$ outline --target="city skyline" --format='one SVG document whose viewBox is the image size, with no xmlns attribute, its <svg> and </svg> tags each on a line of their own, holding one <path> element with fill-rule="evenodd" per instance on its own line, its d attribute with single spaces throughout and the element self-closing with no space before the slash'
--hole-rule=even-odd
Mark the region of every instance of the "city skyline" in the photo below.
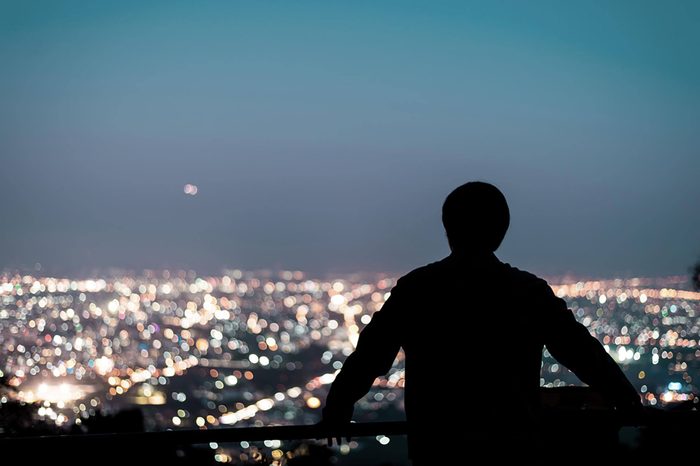
<svg viewBox="0 0 700 466">
<path fill-rule="evenodd" d="M 313 421 L 327 388 L 357 343 L 360 332 L 389 297 L 397 278 L 339 277 L 323 281 L 313 279 L 296 270 L 264 274 L 232 270 L 223 275 L 209 276 L 165 272 L 90 279 L 56 278 L 28 275 L 0 276 L 0 298 L 6 306 L 0 311 L 0 346 L 6 356 L 0 369 L 21 400 L 45 403 L 39 415 L 59 424 L 95 414 L 97 406 L 112 410 L 140 407 L 148 413 L 150 428 L 237 424 L 258 416 L 274 415 L 272 422 Z M 698 317 L 695 311 L 700 292 L 688 290 L 681 276 L 660 279 L 619 279 L 553 283 L 551 288 L 624 369 L 648 405 L 669 405 L 694 400 L 697 390 Z M 375 384 L 381 395 L 369 396 L 364 402 L 385 409 L 402 401 L 400 390 L 385 398 L 392 390 L 404 387 L 403 355 L 399 355 L 392 371 Z M 545 351 L 540 384 L 547 387 L 565 386 L 581 382 Z M 523 309 L 505 306 L 491 309 L 499 319 L 511 319 Z M 445 325 L 442 320 L 425 313 L 423 325 Z M 494 342 L 501 342 L 503 332 L 496 326 L 490 329 Z M 219 404 L 209 403 L 202 393 L 217 394 Z M 468 335 L 477 328 L 468 325 L 455 331 Z M 512 375 L 506 370 L 500 375 L 505 379 Z M 230 402 L 231 392 L 239 402 Z"/>
</svg>

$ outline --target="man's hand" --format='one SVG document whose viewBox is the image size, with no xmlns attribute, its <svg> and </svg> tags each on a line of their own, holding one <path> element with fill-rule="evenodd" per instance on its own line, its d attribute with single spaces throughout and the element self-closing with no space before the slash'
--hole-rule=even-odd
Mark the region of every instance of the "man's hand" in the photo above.
<svg viewBox="0 0 700 466">
<path fill-rule="evenodd" d="M 328 446 L 333 446 L 334 437 L 338 446 L 342 445 L 342 437 L 339 435 L 332 435 L 338 433 L 339 431 L 348 426 L 351 422 L 353 411 L 353 407 L 343 409 L 339 409 L 333 406 L 327 404 L 323 410 L 323 417 L 321 421 L 318 425 L 324 430 L 329 432 L 327 439 Z M 350 438 L 348 435 L 345 440 L 350 443 Z"/>
<path fill-rule="evenodd" d="M 323 420 L 318 424 L 321 429 L 328 432 L 327 443 L 328 447 L 332 447 L 334 443 L 334 438 L 338 447 L 342 444 L 342 436 L 338 435 L 332 435 L 337 433 L 342 429 L 350 424 L 349 422 L 342 424 L 332 424 L 327 421 Z M 348 444 L 351 440 L 350 436 L 344 438 Z"/>
</svg>

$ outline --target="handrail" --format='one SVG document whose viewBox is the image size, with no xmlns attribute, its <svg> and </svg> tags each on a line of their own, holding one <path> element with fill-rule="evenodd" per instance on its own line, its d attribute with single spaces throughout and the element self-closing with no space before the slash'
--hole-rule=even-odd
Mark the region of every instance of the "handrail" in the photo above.
<svg viewBox="0 0 700 466">
<path fill-rule="evenodd" d="M 406 435 L 407 425 L 405 421 L 353 423 L 337 428 L 331 428 L 319 424 L 306 425 L 252 427 L 235 427 L 193 430 L 172 430 L 156 432 L 132 432 L 116 433 L 11 437 L 0 438 L 0 450 L 11 443 L 15 448 L 21 443 L 36 445 L 51 445 L 60 444 L 66 447 L 75 443 L 109 443 L 114 442 L 165 445 L 200 444 L 214 442 L 222 443 L 227 442 L 276 440 L 319 439 L 330 437 L 363 437 L 381 435 Z"/>
<path fill-rule="evenodd" d="M 405 435 L 409 428 L 405 421 L 354 423 L 336 427 L 318 424 L 305 425 L 252 427 L 234 427 L 192 430 L 172 430 L 156 432 L 134 432 L 66 435 L 13 437 L 0 437 L 0 449 L 12 446 L 13 450 L 22 446 L 53 446 L 70 447 L 74 445 L 122 443 L 168 446 L 250 441 L 280 440 L 321 439 L 332 437 L 349 437 L 353 438 L 383 435 Z M 632 414 L 610 410 L 551 409 L 542 411 L 542 424 L 555 423 L 560 426 L 580 427 L 593 426 L 616 428 L 624 426 L 659 427 L 665 426 L 697 428 L 700 424 L 700 411 L 667 411 L 647 408 L 640 413 Z"/>
</svg>

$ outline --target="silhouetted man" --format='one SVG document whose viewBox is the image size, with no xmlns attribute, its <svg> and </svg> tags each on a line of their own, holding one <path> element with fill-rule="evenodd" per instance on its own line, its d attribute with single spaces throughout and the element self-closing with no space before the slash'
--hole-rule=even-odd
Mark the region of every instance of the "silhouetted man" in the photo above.
<svg viewBox="0 0 700 466">
<path fill-rule="evenodd" d="M 449 459 L 462 463 L 459 458 L 485 455 L 493 460 L 532 453 L 534 414 L 539 402 L 540 371 L 543 346 L 561 363 L 619 407 L 636 407 L 640 405 L 639 396 L 617 365 L 585 327 L 577 322 L 563 300 L 555 296 L 546 281 L 499 261 L 494 254 L 504 238 L 510 219 L 508 206 L 504 196 L 495 186 L 481 182 L 469 182 L 455 189 L 444 202 L 441 215 L 452 254 L 442 260 L 414 270 L 398 280 L 389 298 L 361 333 L 355 352 L 348 357 L 330 390 L 323 413 L 323 422 L 332 426 L 350 422 L 355 402 L 368 392 L 374 380 L 389 370 L 400 348 L 405 351 L 405 408 L 409 429 L 409 452 L 414 464 L 443 464 Z"/>
</svg>

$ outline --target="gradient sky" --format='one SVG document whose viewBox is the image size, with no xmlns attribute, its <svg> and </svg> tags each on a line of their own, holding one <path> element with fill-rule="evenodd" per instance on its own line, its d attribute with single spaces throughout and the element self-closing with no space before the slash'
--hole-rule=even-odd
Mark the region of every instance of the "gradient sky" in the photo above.
<svg viewBox="0 0 700 466">
<path fill-rule="evenodd" d="M 57 273 L 73 273 L 95 267 L 191 267 L 204 272 L 230 266 L 248 268 L 275 267 L 312 271 L 405 271 L 448 254 L 440 222 L 440 204 L 450 190 L 468 179 L 495 182 L 510 200 L 512 228 L 498 254 L 504 261 L 545 274 L 568 272 L 591 276 L 684 274 L 700 254 L 700 3 L 696 1 L 653 2 L 635 1 L 500 2 L 272 1 L 0 1 L 0 268 L 40 264 Z M 186 182 L 199 186 L 197 197 L 183 194 Z"/>
</svg>

